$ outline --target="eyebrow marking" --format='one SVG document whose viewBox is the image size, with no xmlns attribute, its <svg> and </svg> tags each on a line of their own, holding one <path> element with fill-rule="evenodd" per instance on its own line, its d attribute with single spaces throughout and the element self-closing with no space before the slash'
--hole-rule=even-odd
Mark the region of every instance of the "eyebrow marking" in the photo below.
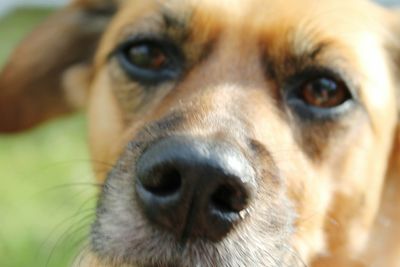
<svg viewBox="0 0 400 267">
<path fill-rule="evenodd" d="M 318 55 L 320 54 L 330 46 L 330 43 L 328 42 L 319 42 L 321 43 L 317 43 L 314 48 L 313 48 L 309 54 L 309 57 L 313 60 L 315 60 Z"/>
<path fill-rule="evenodd" d="M 183 16 L 182 14 L 176 14 L 171 11 L 164 8 L 161 12 L 161 16 L 166 28 L 168 29 L 170 28 L 181 29 L 187 29 L 188 25 L 188 20 L 187 16 Z"/>
</svg>

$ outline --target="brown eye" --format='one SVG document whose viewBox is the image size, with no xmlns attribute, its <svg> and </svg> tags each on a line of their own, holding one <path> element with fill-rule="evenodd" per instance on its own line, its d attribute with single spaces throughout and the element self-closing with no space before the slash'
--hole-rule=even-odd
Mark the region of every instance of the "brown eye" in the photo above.
<svg viewBox="0 0 400 267">
<path fill-rule="evenodd" d="M 299 92 L 299 97 L 308 105 L 320 108 L 332 108 L 340 105 L 347 101 L 351 97 L 348 89 L 343 82 L 328 78 L 316 78 L 318 79 L 311 80 L 305 83 L 302 87 Z"/>
<path fill-rule="evenodd" d="M 145 40 L 129 41 L 121 45 L 113 54 L 117 59 L 121 67 L 132 80 L 147 85 L 156 85 L 160 83 L 178 78 L 182 72 L 184 67 L 184 57 L 180 49 L 173 43 L 169 42 L 166 40 Z"/>
<path fill-rule="evenodd" d="M 131 47 L 128 51 L 128 58 L 130 62 L 139 68 L 157 71 L 167 66 L 167 62 L 168 60 L 166 54 L 162 50 L 162 49 L 156 46 L 152 45 L 140 44 L 142 45 L 138 45 Z"/>
</svg>

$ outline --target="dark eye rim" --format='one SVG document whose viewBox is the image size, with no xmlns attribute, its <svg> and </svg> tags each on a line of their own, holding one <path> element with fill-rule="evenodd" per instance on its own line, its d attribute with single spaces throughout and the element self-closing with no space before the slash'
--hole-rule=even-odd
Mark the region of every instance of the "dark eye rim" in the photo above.
<svg viewBox="0 0 400 267">
<path fill-rule="evenodd" d="M 110 56 L 111 58 L 115 58 L 124 71 L 131 79 L 136 81 L 145 85 L 156 85 L 160 83 L 176 79 L 180 76 L 184 68 L 184 58 L 183 54 L 177 46 L 171 41 L 166 39 L 150 37 L 137 37 L 128 40 L 118 46 Z M 167 64 L 162 68 L 158 70 L 154 70 L 142 68 L 130 62 L 128 54 L 130 47 L 144 45 L 155 46 L 163 52 L 167 58 Z"/>
<path fill-rule="evenodd" d="M 288 78 L 286 83 L 284 86 L 284 97 L 288 106 L 293 110 L 296 115 L 303 119 L 315 121 L 337 120 L 338 119 L 353 109 L 359 104 L 358 97 L 355 87 L 352 82 L 349 81 L 346 76 L 327 68 L 323 67 L 313 67 L 315 68 L 310 68 L 295 74 Z M 299 90 L 301 90 L 301 86 L 307 82 L 321 78 L 327 78 L 344 84 L 348 93 L 347 99 L 339 105 L 332 107 L 319 107 L 313 106 L 303 101 L 299 96 Z"/>
</svg>

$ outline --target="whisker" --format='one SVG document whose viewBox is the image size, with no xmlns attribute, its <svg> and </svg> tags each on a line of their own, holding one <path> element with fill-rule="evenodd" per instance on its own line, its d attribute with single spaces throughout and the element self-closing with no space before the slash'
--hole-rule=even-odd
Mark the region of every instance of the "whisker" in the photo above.
<svg viewBox="0 0 400 267">
<path fill-rule="evenodd" d="M 78 183 L 68 183 L 57 185 L 44 189 L 45 190 L 38 193 L 41 193 L 46 192 L 52 190 L 66 189 L 67 188 L 86 186 L 89 187 L 93 187 L 98 188 L 96 187 L 100 187 L 103 185 L 100 183 L 82 182 Z"/>
<path fill-rule="evenodd" d="M 83 203 L 74 214 L 69 217 L 65 219 L 60 223 L 53 228 L 49 234 L 46 239 L 43 243 L 42 246 L 47 242 L 48 242 L 50 238 L 52 235 L 53 234 L 64 225 L 69 222 L 82 215 L 82 214 L 86 214 L 91 212 L 95 213 L 94 209 L 96 208 L 92 207 L 85 209 L 83 209 L 84 206 L 91 201 L 95 199 L 96 198 L 92 197 L 83 202 Z"/>
<path fill-rule="evenodd" d="M 86 244 L 82 246 L 82 248 L 78 251 L 77 252 L 74 258 L 73 262 L 74 262 L 72 266 L 74 267 L 78 267 L 82 266 L 82 265 L 85 260 L 86 262 L 88 257 L 87 256 L 91 250 L 90 248 L 90 244 L 88 241 Z M 83 265 L 86 266 L 92 266 L 90 265 Z"/>
<path fill-rule="evenodd" d="M 50 252 L 48 259 L 47 257 L 46 265 L 44 266 L 48 267 L 54 254 L 56 250 L 56 249 L 60 247 L 60 244 L 65 243 L 73 236 L 77 234 L 89 226 L 86 222 L 90 222 L 94 215 L 94 212 L 89 212 L 82 218 L 76 223 L 74 223 L 63 232 L 60 237 L 54 245 Z"/>
</svg>

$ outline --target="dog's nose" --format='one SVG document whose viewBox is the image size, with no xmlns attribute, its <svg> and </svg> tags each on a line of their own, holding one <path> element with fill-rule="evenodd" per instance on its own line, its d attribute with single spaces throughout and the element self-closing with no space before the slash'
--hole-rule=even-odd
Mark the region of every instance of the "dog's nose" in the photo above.
<svg viewBox="0 0 400 267">
<path fill-rule="evenodd" d="M 254 172 L 249 162 L 239 150 L 230 145 L 221 142 L 193 139 L 186 137 L 168 137 L 151 146 L 142 154 L 137 163 L 137 173 L 136 190 L 139 201 L 147 217 L 152 221 L 176 235 L 179 239 L 184 240 L 194 238 L 203 238 L 213 241 L 220 241 L 238 223 L 243 219 L 254 193 L 255 185 Z"/>
</svg>

